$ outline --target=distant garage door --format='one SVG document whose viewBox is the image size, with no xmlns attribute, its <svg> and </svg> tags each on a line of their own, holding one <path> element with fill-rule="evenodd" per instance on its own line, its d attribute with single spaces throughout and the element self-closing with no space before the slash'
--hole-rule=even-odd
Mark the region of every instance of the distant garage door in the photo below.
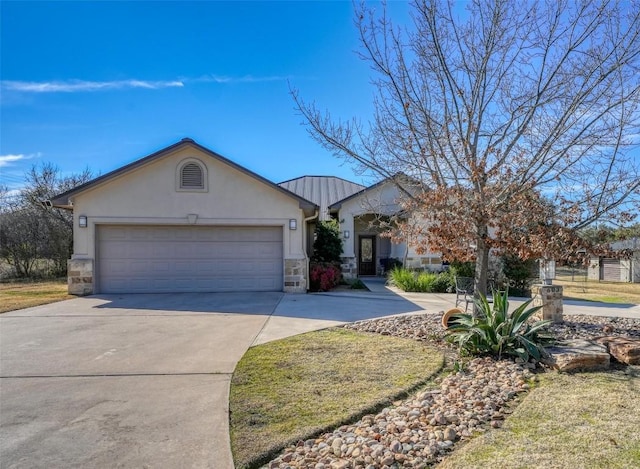
<svg viewBox="0 0 640 469">
<path fill-rule="evenodd" d="M 97 253 L 98 291 L 102 293 L 206 292 L 245 291 L 281 291 L 283 287 L 283 254 L 282 227 L 241 227 L 147 226 L 104 226 L 97 226 Z"/>
<path fill-rule="evenodd" d="M 603 258 L 601 261 L 601 280 L 608 281 L 621 282 L 621 266 L 620 259 L 610 258 Z"/>
</svg>

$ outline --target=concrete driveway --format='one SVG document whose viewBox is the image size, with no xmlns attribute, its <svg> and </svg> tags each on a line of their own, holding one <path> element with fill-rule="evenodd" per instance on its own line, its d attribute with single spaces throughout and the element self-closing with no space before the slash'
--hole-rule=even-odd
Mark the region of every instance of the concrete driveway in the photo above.
<svg viewBox="0 0 640 469">
<path fill-rule="evenodd" d="M 99 467 L 232 468 L 228 431 L 228 393 L 231 376 L 237 362 L 250 345 L 350 321 L 420 310 L 414 303 L 386 292 L 364 294 L 286 295 L 278 293 L 223 294 L 110 295 L 80 298 L 0 315 L 0 466 L 4 468 Z"/>
<path fill-rule="evenodd" d="M 0 458 L 2 467 L 232 467 L 228 444 L 228 392 L 230 376 L 237 362 L 254 340 L 282 297 L 282 293 L 262 293 L 249 295 L 140 295 L 82 298 L 0 315 L 0 374 L 2 378 L 0 392 Z"/>
</svg>

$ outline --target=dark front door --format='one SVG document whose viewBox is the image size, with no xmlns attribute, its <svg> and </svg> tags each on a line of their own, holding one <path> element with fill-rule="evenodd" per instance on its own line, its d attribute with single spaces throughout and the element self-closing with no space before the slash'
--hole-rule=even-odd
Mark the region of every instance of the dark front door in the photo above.
<svg viewBox="0 0 640 469">
<path fill-rule="evenodd" d="M 358 274 L 363 276 L 372 275 L 376 275 L 376 253 L 375 249 L 376 245 L 375 241 L 376 239 L 375 235 L 367 236 L 359 236 L 359 257 Z"/>
</svg>

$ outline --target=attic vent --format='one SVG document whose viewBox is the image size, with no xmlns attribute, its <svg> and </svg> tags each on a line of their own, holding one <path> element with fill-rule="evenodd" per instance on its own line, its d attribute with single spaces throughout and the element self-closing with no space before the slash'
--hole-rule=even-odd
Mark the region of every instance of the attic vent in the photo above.
<svg viewBox="0 0 640 469">
<path fill-rule="evenodd" d="M 187 163 L 182 167 L 180 177 L 180 189 L 204 189 L 204 177 L 202 167 L 195 163 Z"/>
</svg>

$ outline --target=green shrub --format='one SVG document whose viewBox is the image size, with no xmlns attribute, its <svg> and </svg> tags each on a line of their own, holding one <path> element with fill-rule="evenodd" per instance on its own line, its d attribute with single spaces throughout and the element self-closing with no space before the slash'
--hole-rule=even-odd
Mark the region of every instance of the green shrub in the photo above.
<svg viewBox="0 0 640 469">
<path fill-rule="evenodd" d="M 423 292 L 433 292 L 433 287 L 437 274 L 428 272 L 421 272 L 417 274 L 416 281 L 417 289 L 414 291 Z"/>
<path fill-rule="evenodd" d="M 503 257 L 503 270 L 512 294 L 515 296 L 528 297 L 532 296 L 530 290 L 533 277 L 538 276 L 534 273 L 536 265 L 536 261 L 532 259 L 527 260 L 523 260 L 514 255 L 507 255 Z"/>
<path fill-rule="evenodd" d="M 415 288 L 415 277 L 414 273 L 406 269 L 399 267 L 395 267 L 389 271 L 388 276 L 390 283 L 394 285 L 404 291 L 415 291 L 411 288 Z"/>
<path fill-rule="evenodd" d="M 440 293 L 455 292 L 455 278 L 450 271 L 446 271 L 438 274 L 433 284 L 433 293 Z"/>
<path fill-rule="evenodd" d="M 464 262 L 454 261 L 450 263 L 450 271 L 453 276 L 475 278 L 475 263 L 471 262 Z"/>
<path fill-rule="evenodd" d="M 389 272 L 389 279 L 391 283 L 404 291 L 409 292 L 442 293 L 447 292 L 450 288 L 452 284 L 452 276 L 447 272 L 440 273 L 424 272 L 413 272 L 403 268 L 396 267 Z"/>
<path fill-rule="evenodd" d="M 320 221 L 316 226 L 315 233 L 315 240 L 313 246 L 314 251 L 312 257 L 312 261 L 322 263 L 340 263 L 342 252 L 342 241 L 340 237 L 340 232 L 339 225 L 337 220 Z"/>
<path fill-rule="evenodd" d="M 476 302 L 476 316 L 464 313 L 453 315 L 453 325 L 448 329 L 446 337 L 451 341 L 458 344 L 462 353 L 472 355 L 492 355 L 500 358 L 504 355 L 518 357 L 526 361 L 533 359 L 538 362 L 545 353 L 544 346 L 553 342 L 553 338 L 538 333 L 551 321 L 538 321 L 532 324 L 527 323 L 533 314 L 541 308 L 540 306 L 529 308 L 531 301 L 526 302 L 509 314 L 508 292 L 493 291 L 493 305 L 489 304 L 486 298 L 482 294 Z"/>
</svg>

